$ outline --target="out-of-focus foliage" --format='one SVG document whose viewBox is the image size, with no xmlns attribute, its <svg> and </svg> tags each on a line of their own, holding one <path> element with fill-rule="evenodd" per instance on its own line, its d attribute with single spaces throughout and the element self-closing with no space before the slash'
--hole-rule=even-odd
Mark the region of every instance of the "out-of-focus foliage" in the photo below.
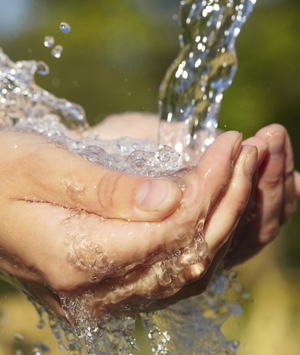
<svg viewBox="0 0 300 355">
<path fill-rule="evenodd" d="M 39 84 L 56 95 L 81 104 L 85 108 L 89 122 L 94 124 L 110 113 L 126 111 L 156 111 L 158 87 L 169 64 L 175 57 L 178 49 L 176 16 L 179 4 L 179 0 L 17 0 L 0 0 L 0 46 L 14 60 L 29 59 L 44 60 L 50 67 L 50 75 L 35 77 Z M 241 130 L 248 137 L 261 127 L 273 122 L 283 123 L 291 134 L 296 156 L 296 166 L 300 167 L 300 148 L 299 144 L 300 116 L 300 7 L 297 1 L 259 0 L 253 13 L 240 34 L 237 45 L 239 68 L 232 87 L 225 93 L 220 116 L 220 128 Z M 241 278 L 248 286 L 256 302 L 246 301 L 246 314 L 242 321 L 233 319 L 227 331 L 233 338 L 237 336 L 242 340 L 240 355 L 274 355 L 281 354 L 294 355 L 300 353 L 300 343 L 295 333 L 300 327 L 300 291 L 298 286 L 300 258 L 300 210 L 282 233 L 277 244 L 241 268 Z M 27 309 L 5 284 L 0 284 L 0 311 L 4 312 L 6 318 L 2 333 L 0 328 L 0 355 L 14 355 L 17 346 L 12 335 L 17 331 L 26 332 L 27 345 L 44 337 L 31 330 L 27 335 L 28 321 Z M 60 60 L 51 56 L 51 49 L 44 47 L 43 42 L 46 35 L 54 35 L 56 43 L 65 46 Z M 73 27 L 69 34 L 60 33 L 59 26 L 60 21 L 68 22 Z M 23 354 L 30 353 L 28 346 Z M 52 349 L 51 354 L 61 353 Z M 35 320 L 31 322 L 34 330 Z"/>
</svg>

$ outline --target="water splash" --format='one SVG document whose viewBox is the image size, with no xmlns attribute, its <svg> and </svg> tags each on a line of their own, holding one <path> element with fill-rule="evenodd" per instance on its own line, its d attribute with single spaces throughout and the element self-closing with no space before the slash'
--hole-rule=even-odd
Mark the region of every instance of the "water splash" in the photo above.
<svg viewBox="0 0 300 355">
<path fill-rule="evenodd" d="M 35 84 L 34 79 L 34 75 L 41 67 L 41 62 L 31 61 L 19 61 L 15 63 L 10 60 L 7 55 L 5 55 L 0 47 L 0 127 L 12 126 L 18 122 L 30 118 L 40 120 L 46 115 L 53 114 L 60 117 L 61 121 L 67 128 L 84 130 L 87 126 L 84 109 L 79 105 L 72 103 L 67 100 L 57 98 L 53 95 Z M 47 70 L 43 62 L 43 70 Z"/>
<path fill-rule="evenodd" d="M 223 335 L 220 329 L 222 324 L 231 316 L 242 314 L 242 309 L 238 299 L 241 297 L 235 287 L 237 283 L 236 279 L 236 274 L 229 273 L 229 276 L 224 272 L 215 277 L 208 289 L 202 295 L 190 298 L 173 305 L 163 310 L 155 312 L 151 314 L 141 314 L 144 327 L 148 330 L 148 335 L 153 355 L 172 355 L 177 354 L 200 355 L 209 355 L 218 354 L 234 355 L 237 350 L 237 342 L 229 342 Z M 227 295 L 235 289 L 235 294 L 230 299 Z"/>
<path fill-rule="evenodd" d="M 232 81 L 237 68 L 237 64 L 235 48 L 235 41 L 243 25 L 251 13 L 255 0 L 187 0 L 181 2 L 180 23 L 181 27 L 180 42 L 180 51 L 177 58 L 168 70 L 160 89 L 159 104 L 161 120 L 159 138 L 161 144 L 168 144 L 180 153 L 184 164 L 194 164 L 193 156 L 197 159 L 215 138 L 217 126 L 217 119 L 224 90 L 228 88 Z"/>
</svg>

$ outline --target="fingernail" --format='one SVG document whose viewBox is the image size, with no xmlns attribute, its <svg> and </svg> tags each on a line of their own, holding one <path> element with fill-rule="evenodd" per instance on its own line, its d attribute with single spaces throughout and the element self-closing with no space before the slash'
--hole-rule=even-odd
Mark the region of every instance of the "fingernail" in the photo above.
<svg viewBox="0 0 300 355">
<path fill-rule="evenodd" d="M 275 134 L 274 134 L 270 140 L 269 145 L 269 151 L 271 155 L 276 155 L 282 153 L 284 149 L 285 141 L 285 137 L 284 133 L 279 131 Z"/>
<path fill-rule="evenodd" d="M 252 147 L 248 152 L 246 156 L 246 159 L 244 165 L 244 173 L 250 177 L 254 174 L 255 169 L 257 165 L 257 155 L 258 157 L 257 149 L 256 147 Z"/>
<path fill-rule="evenodd" d="M 232 150 L 231 156 L 232 160 L 235 160 L 237 157 L 241 149 L 242 139 L 242 133 L 239 133 L 239 135 L 234 146 Z"/>
<path fill-rule="evenodd" d="M 158 210 L 163 208 L 167 205 L 173 202 L 176 197 L 178 193 L 178 189 L 176 184 L 171 181 L 162 179 L 155 179 L 151 180 L 146 180 L 139 188 L 136 196 L 136 200 L 140 209 L 149 211 Z"/>
</svg>

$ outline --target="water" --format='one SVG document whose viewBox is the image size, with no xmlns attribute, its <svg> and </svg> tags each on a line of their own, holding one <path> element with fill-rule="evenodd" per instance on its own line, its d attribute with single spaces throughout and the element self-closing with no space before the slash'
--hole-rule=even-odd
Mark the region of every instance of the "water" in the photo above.
<svg viewBox="0 0 300 355">
<path fill-rule="evenodd" d="M 38 63 L 37 61 L 37 69 L 36 73 L 42 75 L 48 75 L 50 71 L 49 66 L 45 63 L 43 61 L 39 61 Z"/>
<path fill-rule="evenodd" d="M 168 70 L 160 89 L 159 102 L 161 120 L 160 129 L 160 143 L 169 145 L 181 154 L 182 164 L 188 165 L 196 163 L 199 157 L 215 138 L 217 125 L 217 117 L 223 96 L 223 91 L 228 88 L 232 81 L 237 68 L 237 62 L 235 50 L 235 41 L 241 29 L 251 12 L 256 0 L 187 0 L 181 2 L 180 23 L 181 29 L 179 54 Z"/>
<path fill-rule="evenodd" d="M 55 57 L 56 58 L 60 58 L 62 54 L 63 50 L 63 46 L 61 45 L 57 45 L 52 49 L 51 54 L 51 55 Z"/>
<path fill-rule="evenodd" d="M 53 36 L 45 36 L 44 41 L 44 46 L 50 48 L 54 46 L 55 42 L 55 40 Z"/>
<path fill-rule="evenodd" d="M 64 22 L 61 22 L 60 24 L 60 28 L 61 32 L 65 33 L 69 33 L 71 31 L 71 27 L 68 23 Z"/>
<path fill-rule="evenodd" d="M 0 65 L 1 69 L 0 74 L 0 127 L 13 126 L 15 123 L 27 121 L 30 126 L 30 120 L 36 119 L 41 126 L 45 123 L 40 119 L 50 114 L 58 116 L 62 124 L 71 129 L 84 129 L 86 126 L 85 112 L 81 106 L 70 102 L 68 100 L 56 98 L 55 96 L 36 85 L 34 81 L 34 74 L 38 69 L 41 62 L 31 61 L 20 61 L 16 63 L 12 62 L 0 49 Z M 53 131 L 53 134 L 61 135 L 65 134 L 68 135 L 67 129 L 62 128 L 64 133 Z"/>
<path fill-rule="evenodd" d="M 176 354 L 201 355 L 235 355 L 237 348 L 237 343 L 228 341 L 222 334 L 220 330 L 222 324 L 232 315 L 239 315 L 243 312 L 238 301 L 239 297 L 237 291 L 230 299 L 228 296 L 236 283 L 234 274 L 225 275 L 225 273 L 217 275 L 205 293 L 199 296 L 190 298 L 173 305 L 163 310 L 154 312 L 153 314 L 143 314 L 141 315 L 144 326 L 148 329 L 148 334 L 153 355 L 172 355 Z"/>
<path fill-rule="evenodd" d="M 217 125 L 217 115 L 223 92 L 230 84 L 236 68 L 234 42 L 253 5 L 252 1 L 186 1 L 181 3 L 181 50 L 178 57 L 167 73 L 160 92 L 160 109 L 161 113 L 160 142 L 172 145 L 175 149 L 152 142 L 124 138 L 112 141 L 104 141 L 94 137 L 82 138 L 81 134 L 87 127 L 84 111 L 80 106 L 63 99 L 59 99 L 36 85 L 33 78 L 35 73 L 47 74 L 50 70 L 45 63 L 32 61 L 13 63 L 4 53 L 0 51 L 0 125 L 3 129 L 10 128 L 35 130 L 61 145 L 93 162 L 109 168 L 151 176 L 167 176 L 176 181 L 183 176 L 180 166 L 192 163 L 214 139 Z M 156 355 L 197 354 L 235 354 L 237 344 L 228 342 L 221 333 L 220 327 L 231 314 L 240 314 L 241 310 L 235 299 L 229 302 L 225 294 L 233 288 L 234 278 L 232 274 L 227 277 L 220 273 L 205 293 L 151 314 L 142 313 L 152 300 L 145 300 L 137 305 L 132 305 L 126 297 L 131 286 L 130 277 L 135 273 L 124 269 L 119 271 L 118 278 L 102 284 L 108 298 L 100 317 L 94 318 L 88 309 L 95 296 L 93 287 L 74 295 L 58 294 L 67 318 L 75 320 L 75 328 L 58 318 L 51 310 L 35 301 L 33 296 L 13 277 L 1 272 L 3 278 L 25 292 L 40 314 L 39 328 L 45 326 L 45 314 L 61 349 L 67 350 L 71 355 L 79 355 L 81 351 L 80 339 L 84 339 L 89 355 L 129 355 L 138 347 L 131 335 L 134 329 L 136 312 L 131 311 L 136 306 L 148 332 L 152 353 Z M 200 229 L 191 238 L 183 238 L 177 250 L 160 260 L 156 260 L 138 282 L 142 284 L 146 280 L 156 282 L 166 290 L 187 267 L 206 258 L 207 246 Z M 74 236 L 65 241 L 72 251 L 69 260 L 74 266 L 92 271 L 91 282 L 99 282 L 108 271 L 108 266 L 114 270 L 114 261 L 97 252 L 97 245 L 93 245 L 88 238 L 79 238 Z M 58 45 L 52 49 L 52 55 L 59 59 L 63 49 Z M 32 350 L 37 355 L 48 349 L 38 344 Z M 49 48 L 54 46 L 54 39 L 48 36 L 44 44 Z M 65 33 L 70 32 L 70 26 L 63 22 L 59 28 Z M 95 259 L 87 261 L 86 254 L 94 253 Z M 110 306 L 114 302 L 119 304 L 115 313 Z"/>
</svg>

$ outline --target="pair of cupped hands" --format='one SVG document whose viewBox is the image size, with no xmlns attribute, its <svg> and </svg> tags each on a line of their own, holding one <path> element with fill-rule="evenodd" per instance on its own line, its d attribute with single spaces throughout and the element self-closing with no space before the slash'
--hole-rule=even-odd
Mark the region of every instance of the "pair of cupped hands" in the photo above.
<svg viewBox="0 0 300 355">
<path fill-rule="evenodd" d="M 62 308 L 61 297 L 74 298 L 82 296 L 92 318 L 99 318 L 108 311 L 119 315 L 130 309 L 131 314 L 140 311 L 151 311 L 204 291 L 208 285 L 218 267 L 229 268 L 248 259 L 275 238 L 280 228 L 291 216 L 300 193 L 300 181 L 298 173 L 294 171 L 292 145 L 284 127 L 274 124 L 261 129 L 254 136 L 243 141 L 241 133 L 233 131 L 220 134 L 199 160 L 198 165 L 177 182 L 167 178 L 152 178 L 110 170 L 90 162 L 84 158 L 48 141 L 46 137 L 35 133 L 10 130 L 0 131 L 0 267 L 6 275 L 12 276 L 29 296 L 51 308 L 60 316 L 75 324 L 76 314 L 66 314 Z M 91 135 L 97 134 L 104 139 L 113 139 L 122 136 L 156 139 L 158 120 L 155 116 L 132 113 L 110 117 L 84 134 Z M 195 237 L 198 232 L 206 239 L 208 256 L 196 263 L 187 264 L 176 274 L 169 273 L 170 280 L 163 286 L 156 274 L 166 260 L 178 257 L 174 265 L 181 264 L 180 253 Z"/>
</svg>

